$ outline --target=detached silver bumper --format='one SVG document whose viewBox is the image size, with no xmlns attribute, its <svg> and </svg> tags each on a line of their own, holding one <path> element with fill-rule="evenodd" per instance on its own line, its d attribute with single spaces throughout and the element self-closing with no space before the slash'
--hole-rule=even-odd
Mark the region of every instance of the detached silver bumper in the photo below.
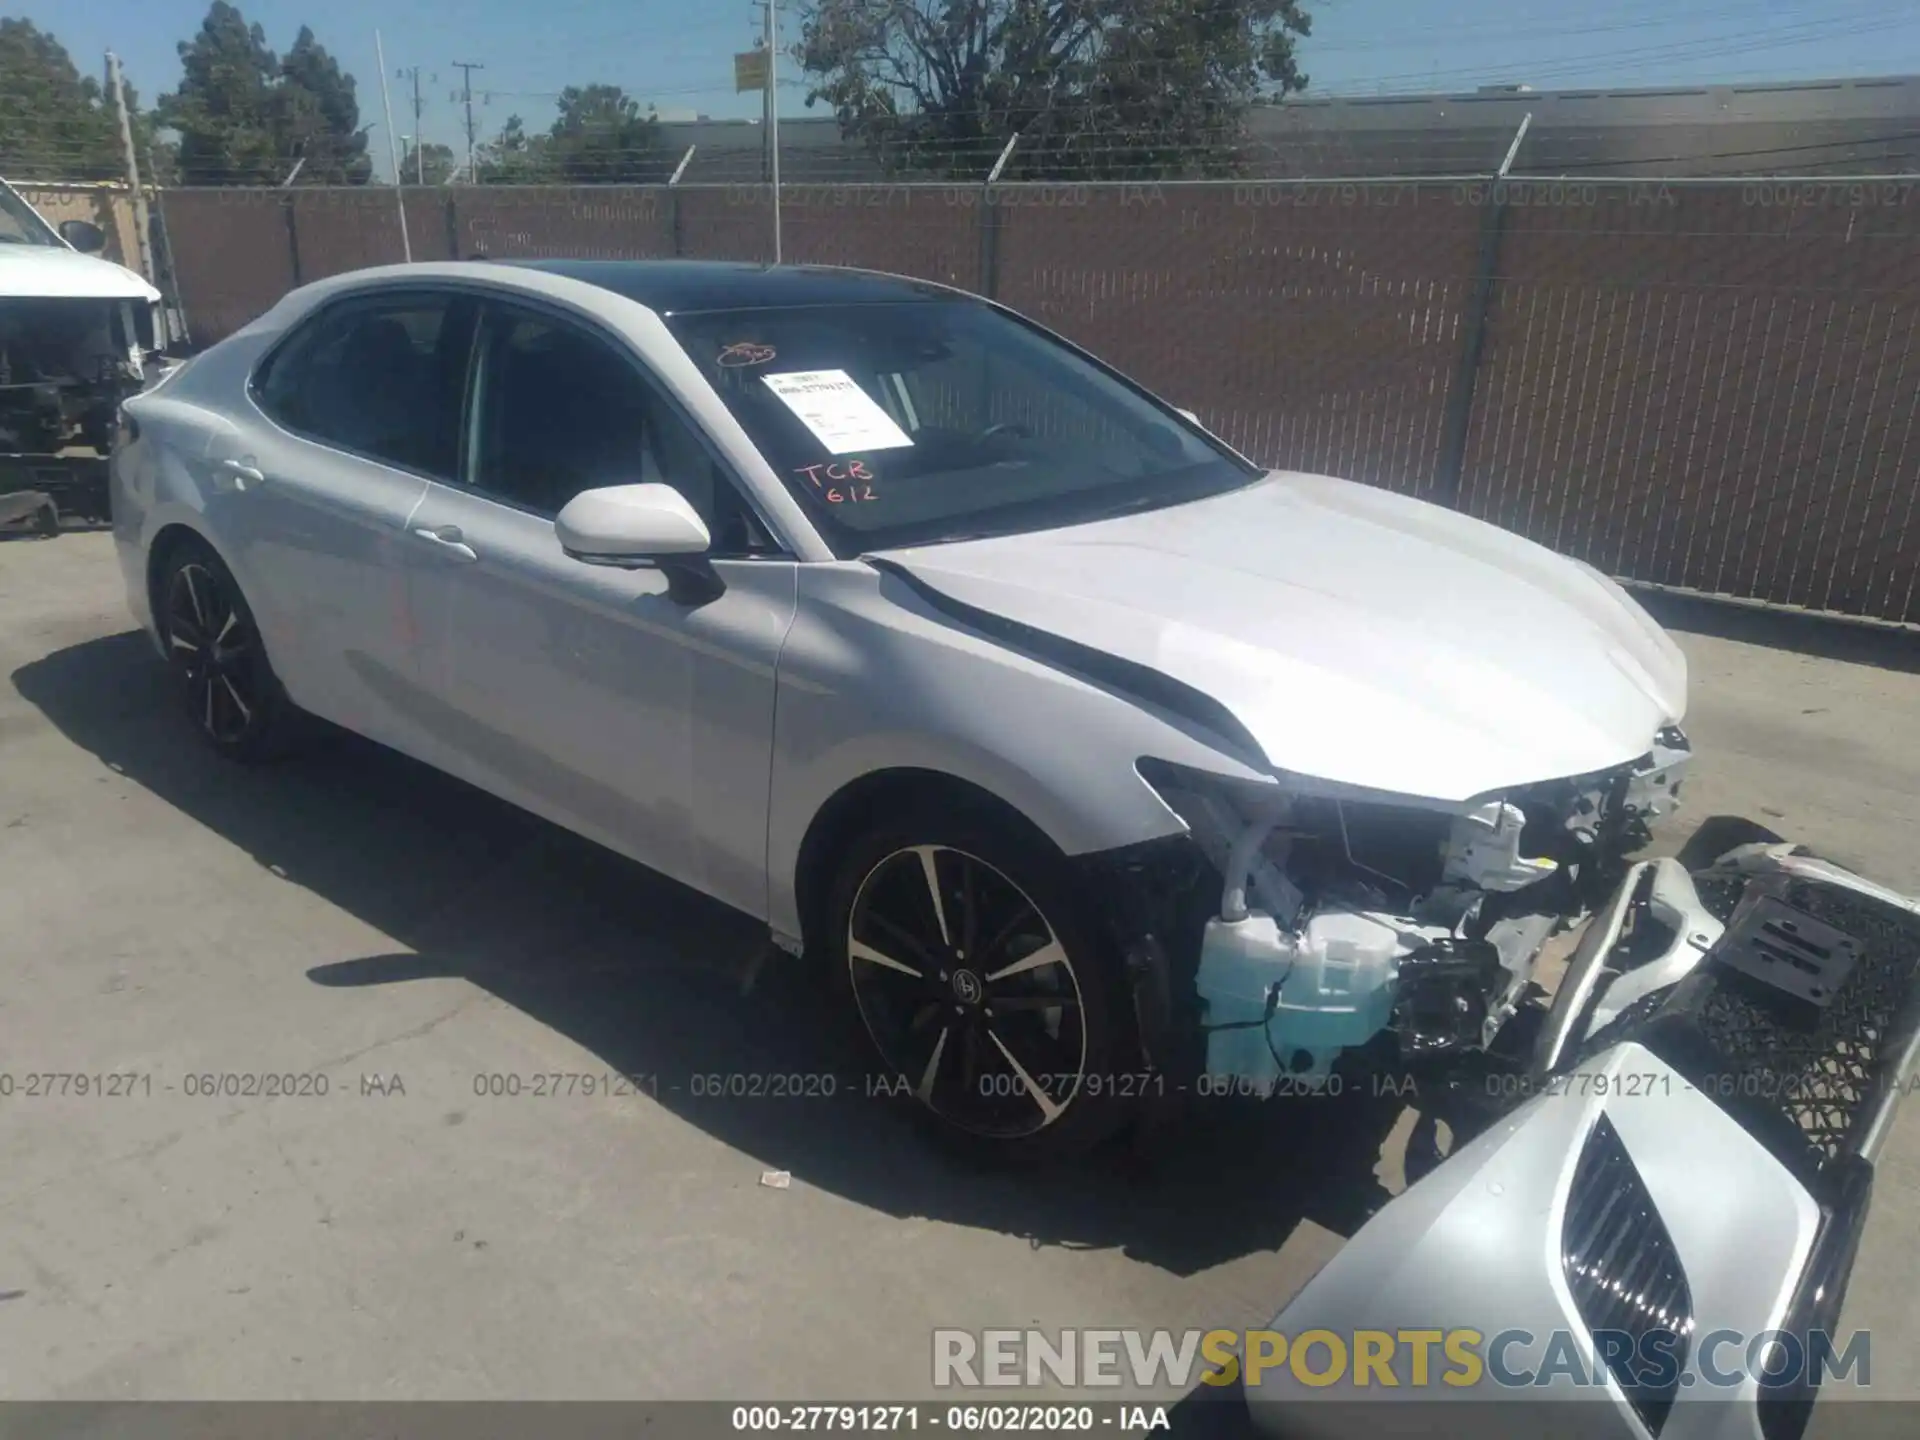
<svg viewBox="0 0 1920 1440">
<path fill-rule="evenodd" d="M 1920 1038 L 1920 906 L 1844 871 L 1776 846 L 1748 848 L 1693 879 L 1669 861 L 1636 867 L 1571 964 L 1533 1076 L 1515 1083 L 1531 1096 L 1386 1207 L 1277 1315 L 1258 1375 L 1250 1362 L 1242 1380 L 1261 1428 L 1291 1437 L 1351 1437 L 1450 1432 L 1675 1440 L 1794 1440 L 1821 1379 L 1860 1381 L 1865 1345 L 1836 1327 L 1864 1222 L 1877 1156 Z"/>
</svg>

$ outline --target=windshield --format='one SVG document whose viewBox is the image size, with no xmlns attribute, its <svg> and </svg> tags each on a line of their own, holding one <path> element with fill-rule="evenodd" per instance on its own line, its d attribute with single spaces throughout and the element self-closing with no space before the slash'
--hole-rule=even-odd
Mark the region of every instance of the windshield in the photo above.
<svg viewBox="0 0 1920 1440">
<path fill-rule="evenodd" d="M 56 245 L 61 244 L 30 207 L 5 182 L 0 182 L 0 244 Z"/>
<path fill-rule="evenodd" d="M 669 318 L 670 327 L 838 555 L 845 557 L 883 548 L 1048 528 L 1192 500 L 1249 484 L 1259 473 L 1173 411 L 1038 330 L 980 303 L 957 300 L 707 312 Z"/>
</svg>

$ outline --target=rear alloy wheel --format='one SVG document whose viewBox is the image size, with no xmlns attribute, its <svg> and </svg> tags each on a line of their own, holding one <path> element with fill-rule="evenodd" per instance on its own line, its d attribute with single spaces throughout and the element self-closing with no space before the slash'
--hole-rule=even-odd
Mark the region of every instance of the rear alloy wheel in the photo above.
<svg viewBox="0 0 1920 1440">
<path fill-rule="evenodd" d="M 973 826 L 944 825 L 932 833 L 868 837 L 843 871 L 836 913 L 837 957 L 866 1033 L 889 1075 L 888 1092 L 907 1097 L 943 1138 L 995 1157 L 1035 1158 L 1082 1150 L 1125 1118 L 1111 1075 L 1141 1068 L 1124 1060 L 1125 1040 L 1116 1027 L 1115 969 L 1087 926 L 1058 857 Z"/>
<path fill-rule="evenodd" d="M 233 578 L 215 554 L 200 545 L 183 545 L 169 561 L 160 586 L 160 630 L 170 663 L 182 683 L 189 716 L 214 748 L 237 759 L 264 758 L 282 749 L 293 712 L 266 657 L 253 618 Z"/>
</svg>

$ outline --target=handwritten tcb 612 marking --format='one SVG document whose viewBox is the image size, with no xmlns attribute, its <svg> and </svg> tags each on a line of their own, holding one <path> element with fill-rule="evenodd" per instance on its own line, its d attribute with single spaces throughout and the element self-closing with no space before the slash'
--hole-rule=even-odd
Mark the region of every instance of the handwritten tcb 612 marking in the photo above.
<svg viewBox="0 0 1920 1440">
<path fill-rule="evenodd" d="M 876 479 L 861 461 L 854 460 L 843 463 L 829 462 L 797 468 L 829 503 L 861 502 L 877 499 L 870 482 Z"/>
</svg>

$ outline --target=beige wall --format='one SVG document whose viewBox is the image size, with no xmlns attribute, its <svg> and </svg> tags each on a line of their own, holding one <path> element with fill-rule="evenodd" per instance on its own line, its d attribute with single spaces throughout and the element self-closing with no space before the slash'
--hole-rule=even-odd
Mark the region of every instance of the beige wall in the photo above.
<svg viewBox="0 0 1920 1440">
<path fill-rule="evenodd" d="M 69 219 L 88 220 L 100 226 L 107 236 L 106 257 L 138 271 L 140 267 L 138 237 L 131 194 L 126 186 L 97 183 L 58 184 L 44 183 L 17 183 L 14 188 L 50 223 L 56 226 Z"/>
</svg>

